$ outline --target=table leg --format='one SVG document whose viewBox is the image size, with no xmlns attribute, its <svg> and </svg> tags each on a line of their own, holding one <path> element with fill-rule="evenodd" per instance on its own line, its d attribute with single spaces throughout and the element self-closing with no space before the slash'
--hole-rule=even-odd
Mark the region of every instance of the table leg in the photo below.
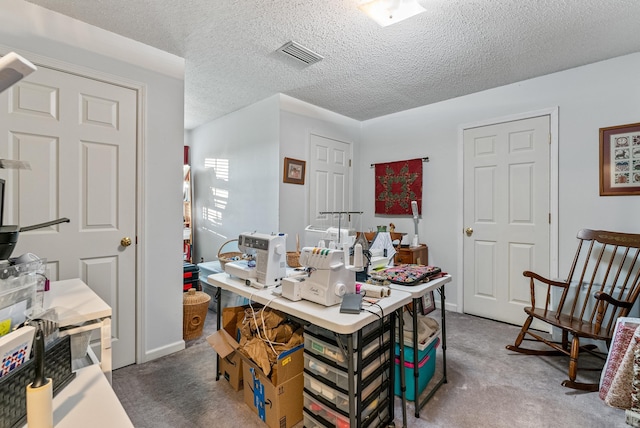
<svg viewBox="0 0 640 428">
<path fill-rule="evenodd" d="M 414 358 L 413 356 L 414 376 L 414 394 L 415 416 L 416 418 L 420 418 L 419 417 L 420 406 L 418 406 L 419 385 L 419 370 L 418 347 L 418 305 L 421 304 L 421 298 L 413 298 L 413 314 L 412 318 L 413 324 L 413 350 Z"/>
<path fill-rule="evenodd" d="M 217 311 L 216 316 L 217 324 L 216 326 L 217 330 L 221 330 L 221 310 L 222 312 L 221 303 L 221 287 L 217 287 L 215 295 L 217 302 Z M 220 377 L 219 363 L 220 359 L 218 354 L 216 352 L 216 381 L 218 381 Z"/>
<path fill-rule="evenodd" d="M 348 383 L 349 408 L 350 426 L 353 427 L 357 427 L 356 420 L 356 398 L 354 382 L 355 376 L 355 371 L 353 358 L 354 356 L 353 337 L 349 335 L 347 346 L 347 351 Z"/>
<path fill-rule="evenodd" d="M 399 364 L 400 382 L 401 397 L 402 403 L 403 427 L 407 428 L 406 402 L 406 379 L 404 367 L 405 367 L 404 346 L 404 322 L 403 313 L 404 307 L 400 307 L 397 311 L 399 330 L 399 356 L 400 360 Z M 391 366 L 395 366 L 395 352 L 392 352 L 393 357 Z"/>
<path fill-rule="evenodd" d="M 101 341 L 100 339 L 101 347 L 101 368 L 110 385 L 112 382 L 112 356 L 111 333 L 111 318 L 104 318 L 102 321 L 102 325 L 100 329 Z"/>
<path fill-rule="evenodd" d="M 443 376 L 418 406 L 417 401 L 416 402 L 416 418 L 417 416 L 418 409 L 421 409 L 431 398 L 439 388 L 442 384 L 447 383 L 446 372 L 446 330 L 445 307 L 445 298 L 444 287 L 442 287 L 438 289 L 441 297 L 441 335 L 442 339 L 441 343 L 442 347 Z"/>
<path fill-rule="evenodd" d="M 442 329 L 441 327 L 442 333 L 442 345 L 443 367 L 443 383 L 447 383 L 446 358 L 446 351 L 447 347 L 446 340 L 446 331 L 445 308 L 445 291 L 443 286 L 438 290 L 441 297 L 441 317 Z"/>
</svg>

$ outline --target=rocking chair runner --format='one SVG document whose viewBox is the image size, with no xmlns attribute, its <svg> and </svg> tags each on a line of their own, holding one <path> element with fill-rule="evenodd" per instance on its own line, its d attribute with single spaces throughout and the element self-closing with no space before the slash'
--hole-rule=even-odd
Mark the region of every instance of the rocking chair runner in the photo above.
<svg viewBox="0 0 640 428">
<path fill-rule="evenodd" d="M 580 351 L 591 351 L 597 346 L 593 345 L 580 346 L 580 337 L 604 341 L 609 348 L 614 332 L 617 318 L 627 316 L 634 304 L 640 292 L 640 234 L 632 234 L 583 229 L 578 232 L 579 244 L 568 277 L 566 281 L 550 280 L 530 271 L 523 272 L 524 276 L 530 278 L 531 306 L 523 309 L 528 316 L 514 344 L 506 346 L 509 350 L 532 355 L 566 355 L 570 357 L 568 374 L 570 378 L 562 382 L 562 386 L 587 391 L 598 391 L 599 384 L 577 382 L 578 360 Z M 561 330 L 562 334 L 562 342 L 558 343 L 544 338 L 529 329 L 534 318 L 547 323 Z M 526 334 L 554 349 L 554 351 L 529 349 L 521 347 Z M 546 284 L 546 296 L 544 307 L 536 307 L 536 286 L 537 282 Z M 556 294 L 553 289 L 562 292 L 558 300 Z M 568 335 L 573 335 L 570 347 Z"/>
</svg>

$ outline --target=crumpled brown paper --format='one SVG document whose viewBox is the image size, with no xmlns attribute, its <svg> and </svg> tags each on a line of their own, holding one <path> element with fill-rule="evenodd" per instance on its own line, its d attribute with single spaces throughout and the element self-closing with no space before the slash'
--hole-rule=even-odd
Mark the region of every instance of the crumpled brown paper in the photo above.
<svg viewBox="0 0 640 428">
<path fill-rule="evenodd" d="M 272 367 L 276 362 L 278 355 L 282 352 L 304 343 L 303 328 L 296 323 L 287 319 L 284 314 L 279 311 L 267 308 L 254 311 L 249 307 L 245 312 L 241 330 L 240 351 L 258 365 L 268 377 L 271 373 Z"/>
</svg>

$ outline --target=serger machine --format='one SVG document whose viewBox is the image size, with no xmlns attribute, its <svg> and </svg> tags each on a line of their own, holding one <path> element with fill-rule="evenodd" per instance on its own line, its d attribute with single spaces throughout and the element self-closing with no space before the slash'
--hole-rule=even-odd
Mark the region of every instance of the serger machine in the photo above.
<svg viewBox="0 0 640 428">
<path fill-rule="evenodd" d="M 355 284 L 355 271 L 349 270 L 345 263 L 345 251 L 333 249 L 310 247 L 304 247 L 301 252 L 299 260 L 301 265 L 305 267 L 307 271 L 307 275 L 304 280 L 300 285 L 300 292 L 301 298 L 321 304 L 326 306 L 330 306 L 341 303 L 343 296 L 347 293 L 355 293 L 356 289 Z"/>
<path fill-rule="evenodd" d="M 247 267 L 247 263 L 242 261 L 236 262 L 228 262 L 225 266 L 225 272 L 245 280 L 247 284 L 259 288 L 264 288 L 281 284 L 282 279 L 286 277 L 286 234 L 263 234 L 262 233 L 243 233 L 238 236 L 238 247 L 240 251 L 250 254 L 255 254 L 255 268 Z"/>
</svg>

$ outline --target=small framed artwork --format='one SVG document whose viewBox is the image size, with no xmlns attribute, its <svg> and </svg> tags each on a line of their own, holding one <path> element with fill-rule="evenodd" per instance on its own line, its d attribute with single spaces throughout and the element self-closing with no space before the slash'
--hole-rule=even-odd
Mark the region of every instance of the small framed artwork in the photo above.
<svg viewBox="0 0 640 428">
<path fill-rule="evenodd" d="M 433 290 L 423 296 L 422 299 L 422 315 L 426 315 L 430 313 L 436 309 Z"/>
<path fill-rule="evenodd" d="M 284 173 L 283 182 L 288 183 L 299 184 L 304 185 L 305 175 L 305 161 L 284 157 Z"/>
<path fill-rule="evenodd" d="M 625 195 L 640 195 L 640 123 L 600 128 L 600 196 Z"/>
</svg>

